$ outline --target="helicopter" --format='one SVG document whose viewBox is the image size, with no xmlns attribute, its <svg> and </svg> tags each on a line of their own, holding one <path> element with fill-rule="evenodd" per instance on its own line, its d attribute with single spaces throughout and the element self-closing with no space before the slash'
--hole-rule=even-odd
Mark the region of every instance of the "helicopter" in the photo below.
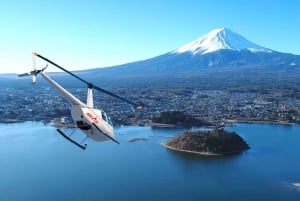
<svg viewBox="0 0 300 201">
<path fill-rule="evenodd" d="M 71 109 L 71 116 L 76 126 L 76 127 L 70 134 L 66 134 L 58 128 L 55 130 L 60 134 L 66 139 L 80 148 L 84 150 L 88 147 L 85 141 L 89 138 L 95 141 L 102 141 L 111 140 L 119 145 L 119 141 L 114 138 L 114 134 L 113 125 L 110 117 L 102 110 L 94 108 L 93 97 L 93 90 L 96 90 L 126 102 L 132 105 L 139 110 L 144 108 L 144 104 L 140 103 L 136 103 L 126 99 L 113 93 L 99 87 L 83 79 L 71 72 L 62 67 L 50 60 L 37 53 L 33 52 L 32 54 L 33 58 L 33 69 L 31 72 L 17 75 L 20 77 L 27 76 L 32 76 L 32 84 L 36 84 L 37 76 L 40 75 L 53 87 L 63 95 L 72 105 Z M 83 102 L 76 97 L 56 82 L 51 78 L 44 72 L 48 68 L 48 63 L 62 70 L 87 85 L 87 99 L 86 103 Z M 35 59 L 37 56 L 47 62 L 48 62 L 46 66 L 40 70 L 36 70 Z M 80 141 L 73 139 L 72 137 L 79 128 L 86 136 Z"/>
</svg>

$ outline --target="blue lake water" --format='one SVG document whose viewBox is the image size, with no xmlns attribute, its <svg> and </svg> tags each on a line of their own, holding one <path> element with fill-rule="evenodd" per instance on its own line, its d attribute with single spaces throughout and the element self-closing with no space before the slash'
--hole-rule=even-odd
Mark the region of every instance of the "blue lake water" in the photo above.
<svg viewBox="0 0 300 201">
<path fill-rule="evenodd" d="M 122 144 L 118 145 L 110 141 L 100 143 L 88 140 L 88 149 L 84 151 L 62 138 L 51 126 L 33 122 L 14 124 L 0 124 L 0 201 L 36 200 L 55 201 L 71 200 L 76 201 L 117 200 L 121 201 L 144 200 L 201 200 L 205 201 L 224 200 L 236 201 L 269 200 L 300 200 L 300 190 L 293 186 L 293 182 L 300 182 L 300 126 L 287 126 L 267 124 L 239 124 L 226 130 L 238 132 L 247 141 L 252 149 L 240 155 L 220 158 L 209 158 L 175 152 L 164 148 L 160 143 L 181 132 L 181 129 L 152 129 L 148 127 L 120 127 L 115 129 L 116 137 Z M 147 137 L 147 141 L 128 142 L 128 140 L 137 137 Z"/>
</svg>

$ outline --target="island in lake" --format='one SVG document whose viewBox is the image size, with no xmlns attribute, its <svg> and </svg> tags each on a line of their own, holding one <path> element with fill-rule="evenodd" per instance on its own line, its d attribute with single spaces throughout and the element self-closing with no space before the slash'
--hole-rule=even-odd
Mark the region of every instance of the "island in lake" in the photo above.
<svg viewBox="0 0 300 201">
<path fill-rule="evenodd" d="M 237 154 L 250 149 L 249 145 L 245 142 L 246 141 L 237 134 L 233 132 L 228 132 L 222 129 L 215 129 L 211 130 L 187 131 L 182 134 L 176 136 L 170 140 L 162 144 L 166 147 L 173 150 L 199 154 L 202 155 L 220 156 L 223 155 Z"/>
</svg>

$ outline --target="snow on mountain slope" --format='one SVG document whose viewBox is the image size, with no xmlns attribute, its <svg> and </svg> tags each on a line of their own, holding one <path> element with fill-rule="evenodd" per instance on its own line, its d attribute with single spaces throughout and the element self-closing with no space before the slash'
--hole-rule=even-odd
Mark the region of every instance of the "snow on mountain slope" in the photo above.
<svg viewBox="0 0 300 201">
<path fill-rule="evenodd" d="M 226 28 L 222 28 L 218 29 L 215 29 L 203 36 L 194 41 L 191 42 L 173 51 L 172 53 L 180 53 L 191 52 L 193 55 L 198 54 L 205 54 L 217 51 L 222 49 L 226 49 L 239 51 L 247 49 L 248 50 L 252 52 L 273 52 L 270 49 L 262 47 L 251 42 L 246 39 L 238 34 Z"/>
</svg>

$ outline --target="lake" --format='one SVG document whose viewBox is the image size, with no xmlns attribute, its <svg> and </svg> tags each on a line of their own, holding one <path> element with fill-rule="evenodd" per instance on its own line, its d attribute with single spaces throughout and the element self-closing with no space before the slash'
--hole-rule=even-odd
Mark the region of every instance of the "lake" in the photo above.
<svg viewBox="0 0 300 201">
<path fill-rule="evenodd" d="M 226 130 L 238 132 L 250 146 L 250 150 L 239 155 L 224 157 L 204 157 L 171 151 L 159 144 L 184 131 L 180 129 L 152 129 L 148 127 L 125 126 L 115 128 L 116 138 L 120 141 L 120 145 L 109 141 L 100 143 L 88 140 L 88 149 L 83 151 L 60 136 L 52 126 L 34 122 L 11 124 L 0 124 L 0 201 L 36 200 L 55 201 L 71 200 L 75 201 L 114 200 L 118 201 L 147 200 L 170 200 L 235 201 L 270 200 L 274 201 L 300 200 L 300 188 L 293 187 L 292 183 L 300 181 L 300 126 L 288 126 L 269 124 L 239 124 Z M 129 140 L 137 137 L 144 137 L 149 140 L 143 141 L 129 142 Z"/>
</svg>

